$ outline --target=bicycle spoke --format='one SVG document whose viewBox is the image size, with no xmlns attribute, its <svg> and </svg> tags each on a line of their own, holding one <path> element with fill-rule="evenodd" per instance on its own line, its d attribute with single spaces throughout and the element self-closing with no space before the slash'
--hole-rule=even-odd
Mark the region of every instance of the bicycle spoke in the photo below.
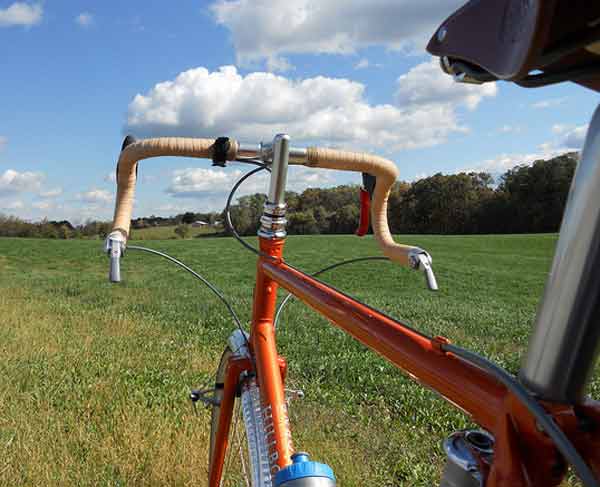
<svg viewBox="0 0 600 487">
<path fill-rule="evenodd" d="M 247 487 L 251 487 L 248 471 L 247 459 L 245 455 L 247 452 L 247 435 L 246 430 L 244 427 L 242 433 L 238 439 L 238 450 L 240 458 L 241 470 L 242 470 L 243 478 Z M 241 411 L 240 414 L 241 417 Z"/>
<path fill-rule="evenodd" d="M 230 434 L 230 444 L 225 461 L 221 486 L 225 487 L 229 486 L 236 487 L 243 485 L 247 487 L 252 487 L 251 472 L 248 455 L 247 444 L 247 435 L 244 427 L 240 427 L 240 419 L 242 415 L 240 402 L 236 400 L 236 404 L 234 408 L 233 421 Z M 239 456 L 240 466 L 236 466 L 235 458 Z"/>
<path fill-rule="evenodd" d="M 227 453 L 227 458 L 223 472 L 224 480 L 229 474 L 233 456 L 232 452 L 235 447 L 234 443 L 237 436 L 237 429 L 240 416 L 240 408 L 239 401 L 236 401 L 234 412 L 234 421 L 230 435 L 232 441 Z"/>
<path fill-rule="evenodd" d="M 251 487 L 249 481 L 246 465 L 246 462 L 244 456 L 244 450 L 240 441 L 240 446 L 239 450 L 241 465 L 242 470 L 244 479 L 247 487 Z"/>
</svg>

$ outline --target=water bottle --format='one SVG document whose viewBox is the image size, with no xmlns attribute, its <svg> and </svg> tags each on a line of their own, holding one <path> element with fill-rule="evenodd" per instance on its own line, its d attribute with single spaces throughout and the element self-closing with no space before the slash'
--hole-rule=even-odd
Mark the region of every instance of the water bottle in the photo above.
<svg viewBox="0 0 600 487">
<path fill-rule="evenodd" d="M 308 454 L 303 452 L 299 452 L 292 455 L 291 459 L 293 463 L 278 472 L 275 478 L 275 487 L 336 487 L 335 477 L 331 468 L 324 464 L 316 462 L 310 460 Z"/>
</svg>

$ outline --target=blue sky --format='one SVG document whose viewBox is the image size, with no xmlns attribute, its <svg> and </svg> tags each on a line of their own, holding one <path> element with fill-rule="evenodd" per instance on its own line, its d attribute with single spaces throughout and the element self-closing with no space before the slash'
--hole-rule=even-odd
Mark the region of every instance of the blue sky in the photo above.
<svg viewBox="0 0 600 487">
<path fill-rule="evenodd" d="M 0 1 L 0 212 L 31 219 L 67 219 L 111 218 L 115 186 L 111 177 L 123 136 L 128 132 L 140 137 L 161 135 L 232 136 L 248 142 L 270 140 L 275 133 L 287 131 L 298 146 L 314 144 L 362 149 L 386 155 L 397 162 L 402 178 L 408 180 L 440 172 L 484 169 L 496 175 L 517 164 L 580 147 L 586 125 L 599 99 L 595 93 L 570 83 L 530 91 L 505 83 L 477 86 L 457 85 L 440 71 L 423 48 L 436 26 L 461 3 L 455 0 L 290 0 L 284 4 L 275 0 L 156 1 L 102 2 L 68 1 L 22 2 Z M 162 159 L 141 162 L 135 216 L 222 209 L 227 190 L 244 168 L 233 166 L 224 171 L 211 168 L 208 160 Z M 296 169 L 289 178 L 292 189 L 360 181 L 358 176 Z M 247 191 L 260 191 L 267 182 L 261 178 L 248 185 Z"/>
</svg>

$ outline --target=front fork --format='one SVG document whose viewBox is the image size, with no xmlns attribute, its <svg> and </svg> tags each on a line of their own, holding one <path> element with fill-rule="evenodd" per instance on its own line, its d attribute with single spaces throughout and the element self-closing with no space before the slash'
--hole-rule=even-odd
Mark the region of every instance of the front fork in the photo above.
<svg viewBox="0 0 600 487">
<path fill-rule="evenodd" d="M 245 346 L 235 346 L 246 342 L 248 335 L 236 330 L 229 340 L 229 347 L 233 353 L 227 361 L 223 382 L 216 385 L 224 391 L 219 396 L 218 406 L 220 410 L 216 436 L 209 473 L 209 487 L 221 487 L 224 463 L 229 443 L 229 436 L 233 415 L 236 396 L 239 396 L 244 380 L 255 374 L 255 361 Z M 287 369 L 286 361 L 281 357 L 277 357 L 277 365 L 279 372 L 279 382 L 283 384 Z"/>
</svg>

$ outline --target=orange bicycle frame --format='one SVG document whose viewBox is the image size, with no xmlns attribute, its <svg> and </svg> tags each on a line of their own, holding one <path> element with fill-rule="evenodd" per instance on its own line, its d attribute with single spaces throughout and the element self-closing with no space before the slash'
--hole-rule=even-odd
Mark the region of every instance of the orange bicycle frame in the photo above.
<svg viewBox="0 0 600 487">
<path fill-rule="evenodd" d="M 218 452 L 210 468 L 210 487 L 219 487 L 233 403 L 241 372 L 246 371 L 256 374 L 260 392 L 272 475 L 289 465 L 293 449 L 284 396 L 285 360 L 277 354 L 274 319 L 278 286 L 282 287 L 367 347 L 381 355 L 421 384 L 437 392 L 445 399 L 466 413 L 478 425 L 494 437 L 493 455 L 474 452 L 477 468 L 485 487 L 545 487 L 559 485 L 567 472 L 567 464 L 554 442 L 542 429 L 531 411 L 513 391 L 489 368 L 482 368 L 450 351 L 449 341 L 443 337 L 431 338 L 286 264 L 282 258 L 285 232 L 283 192 L 287 159 L 287 136 L 276 136 L 277 141 L 269 196 L 259 233 L 260 246 L 249 343 L 252 360 L 241 362 L 232 359 L 226 379 L 221 418 L 217 434 Z M 521 380 L 532 385 L 531 391 L 537 394 L 539 404 L 552 419 L 597 476 L 600 472 L 600 436 L 595 425 L 600 425 L 600 403 L 583 397 L 585 381 L 593 365 L 597 328 L 591 314 L 580 313 L 597 301 L 600 285 L 593 281 L 581 280 L 591 259 L 600 263 L 600 255 L 594 251 L 595 236 L 600 230 L 600 209 L 594 192 L 600 182 L 600 168 L 597 161 L 600 150 L 600 110 L 590 125 L 589 146 L 596 149 L 584 151 L 574 185 L 578 190 L 570 199 L 557 248 L 553 273 L 567 276 L 567 288 L 579 290 L 565 301 L 564 285 L 555 278 L 547 288 L 541 310 L 551 310 L 556 317 L 560 315 L 559 303 L 568 304 L 572 318 L 559 326 L 547 317 L 537 320 L 524 368 L 520 372 Z M 576 357 L 565 380 L 555 360 L 568 360 Z M 587 242 L 587 248 L 572 250 L 572 241 Z M 545 368 L 538 366 L 546 363 L 552 366 Z"/>
<path fill-rule="evenodd" d="M 558 454 L 553 442 L 538 428 L 533 417 L 508 389 L 489 373 L 445 351 L 443 345 L 449 341 L 442 337 L 430 338 L 304 273 L 286 264 L 282 258 L 284 239 L 271 240 L 260 238 L 260 250 L 274 258 L 260 257 L 258 261 L 250 342 L 260 389 L 270 451 L 272 474 L 289 464 L 292 451 L 291 436 L 285 407 L 284 390 L 285 362 L 277 353 L 274 324 L 274 318 L 277 288 L 281 286 L 366 346 L 384 357 L 421 384 L 435 391 L 470 416 L 473 420 L 495 437 L 494 461 L 489 465 L 482 458 L 482 472 L 487 476 L 486 487 L 515 486 L 559 486 L 568 468 Z M 593 431 L 582 431 L 580 418 L 585 417 L 595 423 L 600 422 L 600 403 L 589 400 L 578 407 L 544 402 L 544 407 L 590 464 L 596 473 L 600 473 L 600 437 Z M 230 363 L 221 410 L 222 414 L 217 436 L 222 452 L 211 466 L 210 487 L 218 487 L 234 399 L 240 372 L 253 367 L 250 362 L 237 359 Z"/>
</svg>

